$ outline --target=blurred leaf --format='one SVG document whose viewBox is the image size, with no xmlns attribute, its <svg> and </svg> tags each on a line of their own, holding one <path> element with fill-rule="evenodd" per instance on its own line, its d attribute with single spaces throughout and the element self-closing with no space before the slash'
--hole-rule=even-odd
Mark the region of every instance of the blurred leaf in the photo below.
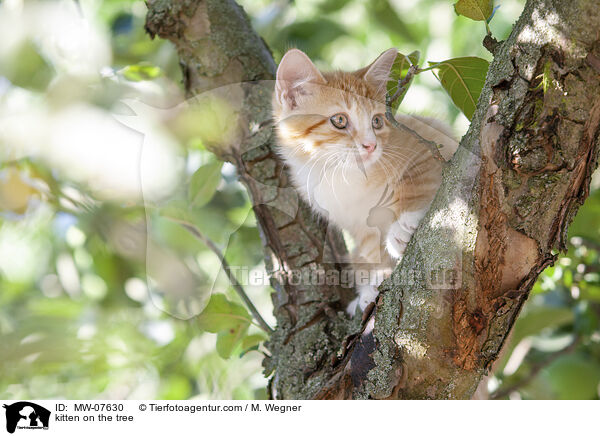
<svg viewBox="0 0 600 436">
<path fill-rule="evenodd" d="M 176 132 L 176 136 L 185 142 L 192 140 L 201 142 L 203 147 L 212 152 L 219 154 L 224 146 L 237 140 L 239 133 L 239 110 L 233 107 L 230 101 L 216 93 L 207 92 L 190 101 L 170 124 L 172 132 Z"/>
<path fill-rule="evenodd" d="M 227 216 L 232 223 L 238 227 L 243 225 L 251 227 L 256 227 L 256 220 L 253 212 L 252 207 L 250 202 L 245 202 L 243 206 L 229 208 L 227 212 Z"/>
<path fill-rule="evenodd" d="M 0 171 L 0 212 L 5 211 L 11 211 L 20 214 L 25 213 L 30 199 L 33 195 L 39 192 L 25 181 L 22 174 L 15 168 L 9 168 L 4 171 Z"/>
<path fill-rule="evenodd" d="M 14 55 L 10 57 L 10 61 L 6 62 L 0 62 L 0 76 L 4 76 L 15 85 L 21 87 L 40 91 L 45 90 L 47 86 L 54 76 L 54 71 L 51 65 L 41 56 L 36 45 L 32 41 L 28 40 L 15 50 Z"/>
<path fill-rule="evenodd" d="M 580 283 L 581 291 L 581 297 L 588 300 L 592 300 L 596 302 L 600 302 L 600 286 L 593 284 L 583 282 Z"/>
<path fill-rule="evenodd" d="M 416 42 L 415 36 L 393 7 L 388 0 L 371 0 L 368 7 L 369 11 L 373 14 L 378 24 L 384 27 L 388 32 L 399 35 L 408 41 L 412 42 Z"/>
<path fill-rule="evenodd" d="M 213 333 L 216 333 L 228 330 L 235 330 L 244 327 L 248 327 L 251 321 L 251 317 L 245 308 L 228 300 L 224 294 L 213 294 L 208 304 L 204 310 L 197 318 L 197 323 L 200 329 Z"/>
<path fill-rule="evenodd" d="M 201 207 L 208 203 L 214 195 L 221 180 L 221 169 L 223 165 L 223 162 L 217 161 L 201 166 L 192 176 L 189 188 L 189 199 L 191 207 Z"/>
<path fill-rule="evenodd" d="M 600 221 L 600 190 L 594 190 L 586 200 L 585 205 L 575 217 L 568 231 L 569 237 L 578 236 L 590 239 L 590 240 L 600 242 L 600 226 L 597 225 Z"/>
<path fill-rule="evenodd" d="M 464 16 L 476 21 L 487 21 L 492 15 L 494 11 L 493 0 L 459 0 L 454 6 L 456 14 Z"/>
<path fill-rule="evenodd" d="M 255 399 L 252 391 L 250 387 L 246 385 L 244 385 L 236 387 L 232 393 L 232 399 L 235 400 L 248 400 Z"/>
<path fill-rule="evenodd" d="M 268 339 L 265 335 L 261 334 L 253 334 L 245 337 L 242 342 L 241 346 L 243 350 L 240 357 L 252 350 L 256 350 L 260 344 Z"/>
<path fill-rule="evenodd" d="M 279 39 L 275 43 L 281 45 L 277 47 L 282 51 L 288 50 L 291 42 L 300 49 L 304 51 L 311 57 L 316 57 L 323 47 L 332 41 L 348 33 L 345 28 L 336 22 L 326 18 L 315 18 L 314 20 L 300 21 L 296 21 L 283 29 Z"/>
<path fill-rule="evenodd" d="M 517 320 L 515 324 L 512 342 L 515 346 L 524 337 L 536 334 L 549 327 L 557 327 L 572 322 L 574 318 L 573 311 L 567 307 L 555 307 L 543 305 L 533 305 L 528 307 L 528 310 L 521 315 Z"/>
<path fill-rule="evenodd" d="M 523 399 L 547 400 L 551 400 L 556 399 L 555 393 L 554 393 L 552 388 L 544 377 L 540 376 L 535 377 L 524 386 L 519 389 L 519 393 L 521 394 Z"/>
<path fill-rule="evenodd" d="M 568 269 L 564 271 L 563 276 L 563 282 L 566 287 L 570 289 L 573 284 L 573 274 L 571 270 Z"/>
<path fill-rule="evenodd" d="M 127 66 L 120 71 L 126 79 L 132 81 L 141 81 L 152 80 L 162 75 L 162 71 L 159 67 L 147 64 L 141 63 L 140 64 Z"/>
<path fill-rule="evenodd" d="M 80 313 L 82 308 L 82 304 L 67 298 L 47 299 L 40 299 L 30 300 L 28 304 L 28 309 L 32 316 L 42 316 L 62 318 L 76 318 Z"/>
<path fill-rule="evenodd" d="M 560 357 L 550 365 L 543 371 L 543 375 L 547 382 L 552 388 L 559 399 L 564 400 L 573 399 L 584 400 L 595 399 L 598 395 L 597 389 L 600 382 L 600 366 L 590 358 L 581 354 L 572 354 Z"/>
<path fill-rule="evenodd" d="M 591 305 L 586 301 L 580 301 L 574 309 L 576 317 L 575 318 L 575 331 L 583 335 L 590 335 L 594 333 L 598 328 L 599 322 L 598 315 Z"/>
<path fill-rule="evenodd" d="M 207 306 L 197 320 L 199 327 L 207 332 L 218 333 L 216 347 L 217 352 L 221 357 L 225 359 L 229 358 L 234 350 L 241 342 L 251 322 L 251 318 L 246 309 L 239 305 L 230 301 L 222 294 L 213 294 Z"/>
<path fill-rule="evenodd" d="M 167 206 L 161 207 L 159 211 L 159 215 L 163 217 L 168 218 L 176 222 L 187 223 L 195 223 L 196 215 L 193 211 L 189 210 L 187 202 L 181 201 L 172 201 Z"/>
<path fill-rule="evenodd" d="M 489 62 L 483 59 L 475 57 L 452 58 L 443 62 L 429 62 L 433 67 L 438 70 L 438 78 L 444 88 L 448 93 L 457 107 L 471 120 L 475 111 L 477 103 L 483 87 L 489 66 Z"/>
<path fill-rule="evenodd" d="M 203 143 L 200 137 L 192 137 L 184 141 L 181 142 L 185 142 L 185 146 L 190 149 L 195 150 L 206 150 L 206 148 Z"/>
<path fill-rule="evenodd" d="M 160 394 L 160 399 L 165 400 L 176 400 L 184 398 L 189 398 L 192 390 L 189 380 L 185 377 L 179 374 L 173 374 L 164 381 L 162 382 L 163 386 L 161 396 Z"/>
<path fill-rule="evenodd" d="M 353 0 L 325 0 L 324 2 L 319 5 L 319 9 L 323 12 L 325 13 L 329 13 L 334 12 L 341 9 Z"/>
<path fill-rule="evenodd" d="M 397 90 L 399 81 L 405 78 L 411 65 L 418 65 L 420 57 L 420 51 L 414 51 L 407 56 L 399 52 L 391 69 L 390 80 L 387 84 L 388 97 L 393 97 Z M 398 97 L 392 105 L 392 113 L 396 112 L 410 86 L 411 82 L 410 82 L 404 86 L 404 90 Z"/>
<path fill-rule="evenodd" d="M 229 329 L 218 333 L 217 338 L 216 348 L 217 352 L 221 357 L 225 359 L 229 358 L 234 350 L 240 343 L 242 338 L 248 329 L 248 325 L 239 324 L 235 327 Z"/>
<path fill-rule="evenodd" d="M 261 389 L 256 389 L 254 392 L 254 399 L 259 400 L 268 400 L 269 398 L 269 396 L 266 388 L 259 388 Z"/>
</svg>

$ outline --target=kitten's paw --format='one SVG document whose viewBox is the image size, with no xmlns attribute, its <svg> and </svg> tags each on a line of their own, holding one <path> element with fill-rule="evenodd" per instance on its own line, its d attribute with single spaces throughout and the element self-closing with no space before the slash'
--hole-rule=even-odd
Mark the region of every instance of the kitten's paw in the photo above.
<svg viewBox="0 0 600 436">
<path fill-rule="evenodd" d="M 386 238 L 386 249 L 393 258 L 397 259 L 401 258 L 414 232 L 427 210 L 426 209 L 415 211 L 402 213 L 397 220 L 391 225 Z"/>
<path fill-rule="evenodd" d="M 378 294 L 377 286 L 369 285 L 359 285 L 357 288 L 357 292 L 358 296 L 348 304 L 346 311 L 350 316 L 355 316 L 357 307 L 360 307 L 360 311 L 364 311 L 367 306 L 372 302 L 374 302 Z"/>
<path fill-rule="evenodd" d="M 352 317 L 356 314 L 356 310 L 358 306 L 359 301 L 359 297 L 357 297 L 349 303 L 346 309 L 346 313 L 350 316 Z"/>
</svg>

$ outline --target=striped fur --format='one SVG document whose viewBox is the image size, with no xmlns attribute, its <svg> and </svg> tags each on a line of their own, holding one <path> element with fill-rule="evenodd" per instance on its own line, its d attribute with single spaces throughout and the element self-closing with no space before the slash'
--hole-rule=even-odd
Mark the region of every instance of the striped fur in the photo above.
<svg viewBox="0 0 600 436">
<path fill-rule="evenodd" d="M 295 187 L 315 212 L 328 218 L 330 222 L 349 232 L 357 245 L 351 258 L 357 268 L 388 273 L 402 254 L 415 228 L 427 209 L 441 182 L 441 165 L 416 137 L 392 126 L 385 118 L 385 86 L 396 51 L 388 50 L 369 66 L 354 72 L 320 73 L 304 53 L 294 49 L 288 52 L 280 64 L 273 101 L 273 109 L 279 143 L 278 151 L 287 164 Z M 396 118 L 425 138 L 443 145 L 441 152 L 448 159 L 458 147 L 448 128 L 438 121 L 404 115 Z M 376 282 L 363 284 L 364 301 L 357 301 L 362 309 L 373 298 Z M 348 118 L 348 126 L 340 131 L 329 119 L 340 112 Z M 372 127 L 372 120 L 376 114 L 383 116 L 384 124 L 379 130 Z M 369 154 L 361 144 L 376 143 L 376 149 Z"/>
</svg>

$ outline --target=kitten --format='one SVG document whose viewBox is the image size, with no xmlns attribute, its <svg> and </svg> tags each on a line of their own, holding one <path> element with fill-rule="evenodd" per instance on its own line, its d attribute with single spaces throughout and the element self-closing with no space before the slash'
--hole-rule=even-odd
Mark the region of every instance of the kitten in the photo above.
<svg viewBox="0 0 600 436">
<path fill-rule="evenodd" d="M 278 151 L 288 166 L 293 184 L 314 211 L 350 234 L 357 246 L 352 253 L 358 296 L 346 310 L 353 316 L 358 305 L 362 310 L 377 297 L 377 287 L 401 258 L 414 231 L 427 210 L 441 182 L 441 164 L 416 137 L 391 125 L 385 116 L 385 94 L 391 68 L 398 52 L 395 48 L 387 50 L 368 66 L 357 71 L 321 73 L 302 51 L 293 48 L 285 54 L 278 68 L 273 103 L 273 109 L 279 144 Z M 425 138 L 443 146 L 440 151 L 447 160 L 456 149 L 457 144 L 446 126 L 439 122 L 423 118 L 400 115 L 396 119 Z"/>
</svg>

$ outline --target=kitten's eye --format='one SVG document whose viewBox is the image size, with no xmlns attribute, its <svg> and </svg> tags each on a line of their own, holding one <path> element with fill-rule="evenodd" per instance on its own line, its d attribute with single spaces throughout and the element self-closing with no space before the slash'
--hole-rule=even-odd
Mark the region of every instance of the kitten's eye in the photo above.
<svg viewBox="0 0 600 436">
<path fill-rule="evenodd" d="M 347 116 L 344 114 L 339 114 L 333 115 L 330 119 L 330 120 L 334 127 L 335 127 L 339 129 L 343 129 L 347 127 L 348 121 Z"/>
<path fill-rule="evenodd" d="M 380 129 L 384 126 L 383 116 L 379 114 L 377 115 L 375 115 L 372 120 L 372 127 L 375 129 Z"/>
</svg>

